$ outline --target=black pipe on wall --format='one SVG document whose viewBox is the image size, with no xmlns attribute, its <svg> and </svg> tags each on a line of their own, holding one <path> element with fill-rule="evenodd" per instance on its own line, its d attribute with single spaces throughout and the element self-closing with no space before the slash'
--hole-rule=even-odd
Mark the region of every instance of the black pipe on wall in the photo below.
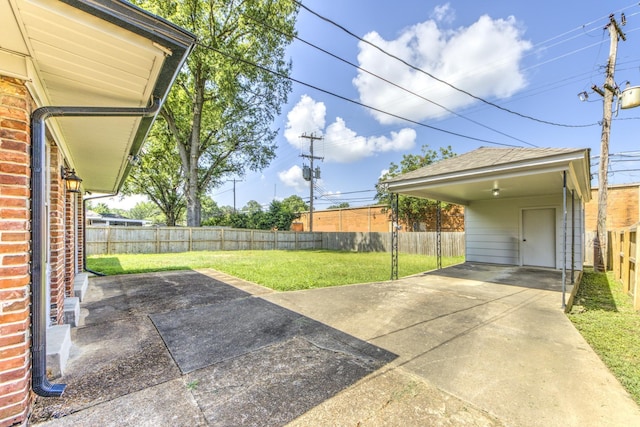
<svg viewBox="0 0 640 427">
<path fill-rule="evenodd" d="M 46 263 L 46 236 L 47 225 L 45 201 L 46 189 L 46 147 L 45 124 L 46 120 L 52 117 L 149 117 L 155 115 L 159 110 L 161 103 L 156 99 L 152 106 L 141 108 L 97 107 L 73 107 L 55 106 L 41 107 L 34 110 L 31 116 L 31 141 L 32 145 L 31 168 L 31 228 L 32 232 L 31 253 L 31 286 L 32 320 L 31 324 L 32 338 L 32 388 L 36 394 L 46 397 L 56 397 L 61 396 L 66 388 L 66 384 L 51 384 L 46 377 L 46 331 L 47 327 L 46 310 L 46 296 L 47 288 L 45 267 Z"/>
</svg>

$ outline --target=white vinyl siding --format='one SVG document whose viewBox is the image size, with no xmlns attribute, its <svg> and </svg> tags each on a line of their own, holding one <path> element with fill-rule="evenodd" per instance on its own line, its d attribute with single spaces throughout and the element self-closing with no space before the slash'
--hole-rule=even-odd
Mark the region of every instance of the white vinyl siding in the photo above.
<svg viewBox="0 0 640 427">
<path fill-rule="evenodd" d="M 557 195 L 524 198 L 494 199 L 472 202 L 465 209 L 466 257 L 466 261 L 491 263 L 507 265 L 522 265 L 521 249 L 522 233 L 522 210 L 534 208 L 554 208 L 556 219 L 556 268 L 562 268 L 563 252 L 563 223 L 562 192 Z M 584 214 L 582 201 L 575 199 L 575 243 L 574 268 L 582 269 L 584 240 L 583 230 Z M 571 193 L 567 191 L 567 268 L 571 268 Z"/>
</svg>

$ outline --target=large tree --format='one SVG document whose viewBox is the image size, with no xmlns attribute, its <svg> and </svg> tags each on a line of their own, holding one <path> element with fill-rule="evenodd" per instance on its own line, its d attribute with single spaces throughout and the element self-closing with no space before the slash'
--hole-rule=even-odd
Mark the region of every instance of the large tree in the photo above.
<svg viewBox="0 0 640 427">
<path fill-rule="evenodd" d="M 309 206 L 301 197 L 296 195 L 292 195 L 282 200 L 283 206 L 290 211 L 294 213 L 298 213 L 309 210 Z"/>
<path fill-rule="evenodd" d="M 165 217 L 167 226 L 175 226 L 185 209 L 184 180 L 181 164 L 177 148 L 170 135 L 163 127 L 154 127 L 141 152 L 139 158 L 128 177 L 122 190 L 124 194 L 144 194 L 161 210 Z"/>
<path fill-rule="evenodd" d="M 287 79 L 292 65 L 285 61 L 285 50 L 295 32 L 295 22 L 298 6 L 291 0 L 136 0 L 137 4 L 187 29 L 197 35 L 198 43 L 179 76 L 161 112 L 162 117 L 177 145 L 184 173 L 187 210 L 187 226 L 200 226 L 200 198 L 208 189 L 217 187 L 229 176 L 241 176 L 248 170 L 262 170 L 275 156 L 275 138 L 278 131 L 271 127 L 291 89 L 291 82 Z"/>
<path fill-rule="evenodd" d="M 408 154 L 404 155 L 399 165 L 392 162 L 389 167 L 388 172 L 383 175 L 376 186 L 377 191 L 376 198 L 379 204 L 391 205 L 391 196 L 383 182 L 387 179 L 412 171 L 431 164 L 437 161 L 455 156 L 450 146 L 442 147 L 437 151 L 430 149 L 427 145 L 423 145 L 421 149 L 421 154 Z M 413 230 L 413 226 L 422 222 L 426 222 L 427 217 L 434 209 L 436 202 L 431 200 L 418 198 L 410 196 L 399 195 L 398 200 L 398 216 L 400 221 L 408 226 Z"/>
</svg>

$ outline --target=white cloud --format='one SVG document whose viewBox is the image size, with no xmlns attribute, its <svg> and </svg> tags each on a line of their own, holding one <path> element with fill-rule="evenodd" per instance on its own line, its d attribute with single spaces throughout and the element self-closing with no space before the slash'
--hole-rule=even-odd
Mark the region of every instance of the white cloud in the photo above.
<svg viewBox="0 0 640 427">
<path fill-rule="evenodd" d="M 455 11 L 451 8 L 449 3 L 442 5 L 436 6 L 430 16 L 434 21 L 450 24 L 455 20 Z"/>
<path fill-rule="evenodd" d="M 325 161 L 330 162 L 350 163 L 381 153 L 393 151 L 407 151 L 415 145 L 416 131 L 410 128 L 405 128 L 395 132 L 390 132 L 390 136 L 363 136 L 348 127 L 342 118 L 336 117 L 335 121 L 324 128 L 326 109 L 324 103 L 315 101 L 305 94 L 287 116 L 288 120 L 284 136 L 291 145 L 306 152 L 309 148 L 308 141 L 299 137 L 304 133 L 310 134 L 312 129 L 318 135 L 324 135 L 323 141 L 315 143 L 315 154 L 323 156 Z"/>
<path fill-rule="evenodd" d="M 289 143 L 300 149 L 306 146 L 307 141 L 299 136 L 306 134 L 310 134 L 314 133 L 318 136 L 322 136 L 322 130 L 325 125 L 326 108 L 324 103 L 315 101 L 307 95 L 303 95 L 300 100 L 287 115 L 287 123 L 285 128 L 284 135 Z"/>
<path fill-rule="evenodd" d="M 470 26 L 449 30 L 438 27 L 438 22 L 447 22 L 454 12 L 446 5 L 435 8 L 432 19 L 407 28 L 395 40 L 385 41 L 377 32 L 370 32 L 363 38 L 419 68 L 462 89 L 484 98 L 507 98 L 526 86 L 526 79 L 520 68 L 520 61 L 524 53 L 532 48 L 531 42 L 522 39 L 523 34 L 514 17 L 503 19 L 493 19 L 485 14 Z M 453 110 L 468 106 L 477 101 L 403 64 L 365 43 L 360 42 L 358 59 L 360 66 L 446 107 Z M 359 72 L 353 81 L 359 92 L 361 101 L 366 104 L 417 121 L 444 117 L 450 113 L 435 105 L 390 85 L 366 73 Z M 380 123 L 387 124 L 399 122 L 396 118 L 377 112 L 371 112 Z"/>
<path fill-rule="evenodd" d="M 302 192 L 309 187 L 309 183 L 303 179 L 302 169 L 299 166 L 295 165 L 289 169 L 278 173 L 278 176 L 280 180 L 285 186 L 292 187 L 298 192 Z"/>
<path fill-rule="evenodd" d="M 389 169 L 383 169 L 383 171 L 382 169 L 378 178 L 378 180 L 382 179 L 386 175 L 389 173 Z"/>
</svg>

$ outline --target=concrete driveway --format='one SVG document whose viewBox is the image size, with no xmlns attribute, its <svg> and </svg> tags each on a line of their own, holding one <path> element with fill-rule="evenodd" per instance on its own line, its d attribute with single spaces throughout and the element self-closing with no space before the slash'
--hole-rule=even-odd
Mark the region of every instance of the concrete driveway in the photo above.
<svg viewBox="0 0 640 427">
<path fill-rule="evenodd" d="M 74 329 L 74 352 L 63 381 L 69 384 L 66 397 L 37 400 L 33 422 L 52 426 L 263 425 L 314 425 L 517 426 L 640 425 L 640 410 L 569 322 L 560 307 L 559 272 L 542 270 L 467 264 L 396 281 L 283 293 L 279 293 L 209 270 L 92 278 L 79 329 Z"/>
<path fill-rule="evenodd" d="M 409 373 L 444 392 L 485 411 L 508 426 L 640 426 L 640 410 L 572 325 L 561 308 L 561 271 L 465 263 L 460 265 L 392 282 L 366 284 L 268 295 L 265 299 L 331 326 L 398 355 L 385 369 Z M 339 410 L 353 404 L 348 400 L 325 403 L 304 416 L 299 425 L 321 425 Z M 359 414 L 348 420 L 355 425 Z"/>
</svg>

